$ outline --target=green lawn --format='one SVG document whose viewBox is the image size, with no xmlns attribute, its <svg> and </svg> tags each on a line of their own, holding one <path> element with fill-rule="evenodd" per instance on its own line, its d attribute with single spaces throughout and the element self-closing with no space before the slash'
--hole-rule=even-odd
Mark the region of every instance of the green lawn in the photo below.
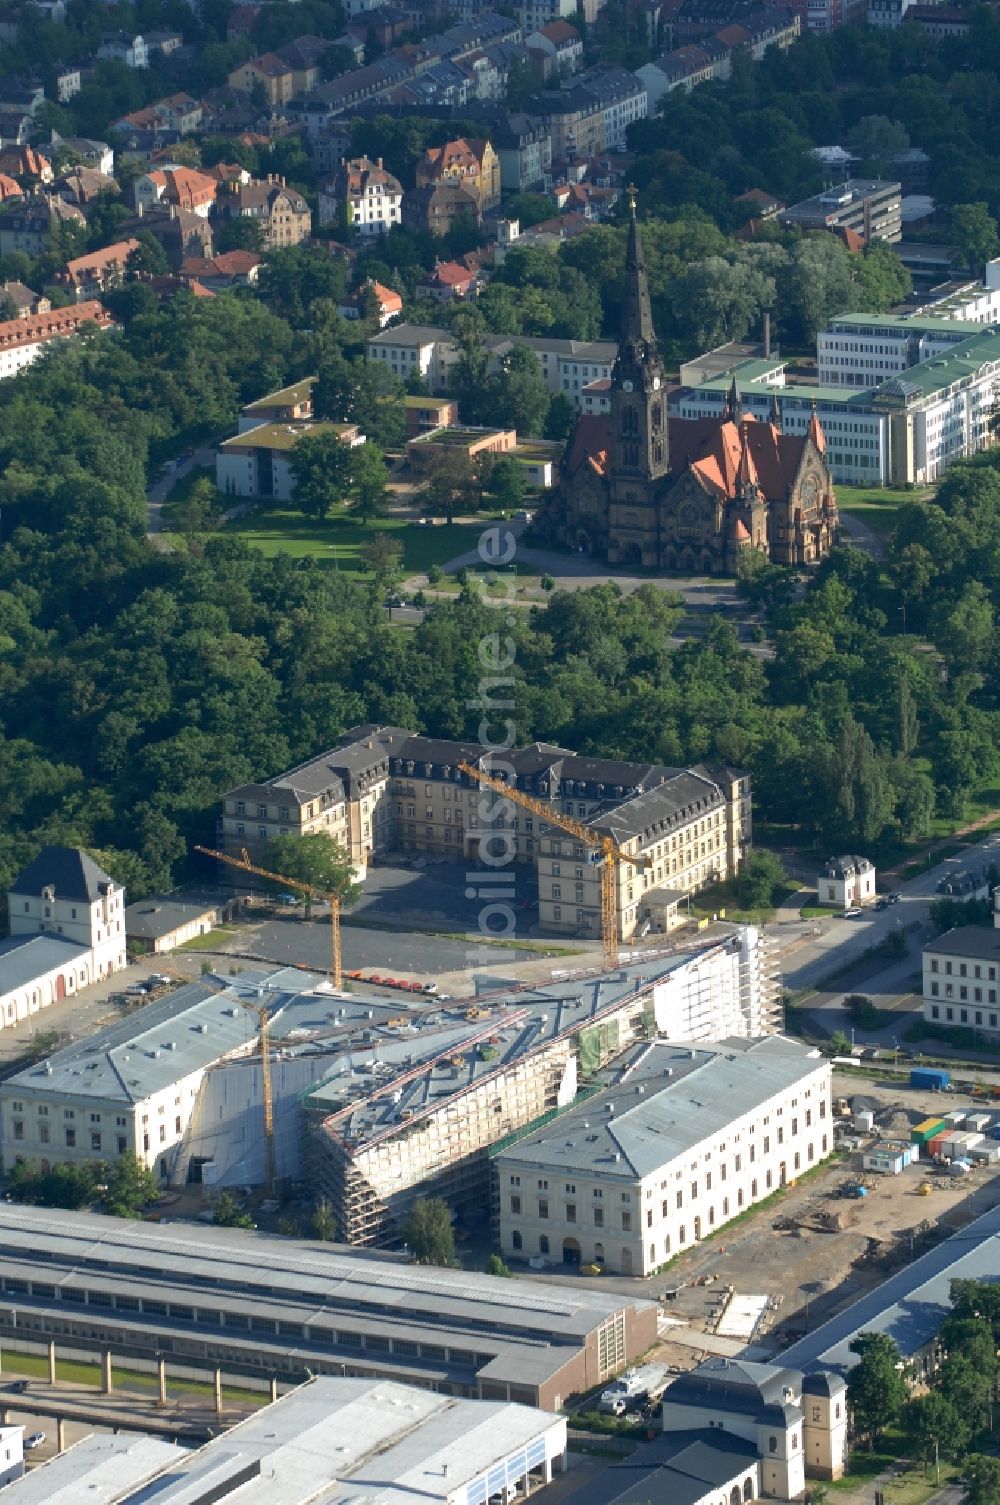
<svg viewBox="0 0 1000 1505">
<path fill-rule="evenodd" d="M 860 487 L 838 484 L 836 490 L 838 509 L 850 518 L 851 514 L 880 534 L 888 534 L 895 526 L 898 510 L 905 502 L 928 499 L 933 493 L 932 488 L 920 488 L 910 491 Z"/>
<path fill-rule="evenodd" d="M 3 1369 L 5 1374 L 48 1380 L 49 1368 L 47 1355 L 20 1352 L 5 1343 L 3 1347 Z M 100 1362 L 73 1361 L 56 1358 L 56 1380 L 101 1388 L 102 1370 Z M 154 1392 L 158 1392 L 158 1375 L 112 1365 L 112 1383 L 116 1388 Z M 167 1381 L 168 1395 L 184 1395 L 208 1400 L 214 1395 L 214 1382 L 210 1379 L 200 1381 L 172 1376 L 168 1362 Z M 247 1407 L 264 1406 L 270 1398 L 266 1392 L 223 1384 L 222 1397 Z"/>
<path fill-rule="evenodd" d="M 321 563 L 352 576 L 362 576 L 359 550 L 378 530 L 388 533 L 402 544 L 404 574 L 424 573 L 432 563 L 442 565 L 451 559 L 474 548 L 482 530 L 478 525 L 443 524 L 424 526 L 397 518 L 384 518 L 365 525 L 345 514 L 332 514 L 323 522 L 290 509 L 277 507 L 258 510 L 226 525 L 223 531 L 227 535 L 240 537 L 269 556 L 285 553 L 297 558 L 314 557 Z"/>
<path fill-rule="evenodd" d="M 190 940 L 176 948 L 180 951 L 211 951 L 218 950 L 222 944 L 238 933 L 236 927 L 230 926 L 223 926 L 194 937 Z"/>
</svg>

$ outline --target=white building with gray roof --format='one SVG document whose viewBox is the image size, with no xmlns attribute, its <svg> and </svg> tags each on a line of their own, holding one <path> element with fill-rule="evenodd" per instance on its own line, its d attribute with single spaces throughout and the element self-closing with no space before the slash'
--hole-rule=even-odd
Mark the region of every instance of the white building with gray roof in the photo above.
<svg viewBox="0 0 1000 1505">
<path fill-rule="evenodd" d="M 169 1181 L 173 1163 L 190 1121 L 206 1071 L 216 1062 L 257 1049 L 260 1007 L 276 1012 L 292 992 L 283 972 L 223 980 L 211 978 L 182 986 L 162 999 L 8 1077 L 0 1086 L 0 1145 L 5 1170 L 18 1161 L 79 1164 L 134 1153 L 164 1182 Z M 296 994 L 309 977 L 296 973 Z"/>
<path fill-rule="evenodd" d="M 657 1041 L 634 1048 L 613 1085 L 535 1133 L 529 1133 L 496 1156 L 501 1252 L 512 1259 L 541 1258 L 570 1265 L 591 1264 L 620 1274 L 647 1275 L 828 1155 L 832 1149 L 831 1066 L 818 1052 L 780 1035 L 757 1040 L 733 1039 L 712 1046 L 692 1047 Z"/>
<path fill-rule="evenodd" d="M 124 923 L 124 891 L 82 849 L 49 845 L 17 876 L 7 894 L 10 938 L 0 943 L 0 1027 L 13 1027 L 55 1003 L 126 966 L 126 939 Z"/>
</svg>

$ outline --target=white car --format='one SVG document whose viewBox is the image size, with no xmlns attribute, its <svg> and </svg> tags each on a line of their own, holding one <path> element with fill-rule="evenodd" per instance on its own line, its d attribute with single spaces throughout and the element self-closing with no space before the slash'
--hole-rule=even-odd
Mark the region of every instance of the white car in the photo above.
<svg viewBox="0 0 1000 1505">
<path fill-rule="evenodd" d="M 43 1432 L 36 1432 L 25 1438 L 23 1445 L 24 1450 L 33 1450 L 43 1445 L 46 1440 L 46 1434 Z"/>
<path fill-rule="evenodd" d="M 856 907 L 844 910 L 843 917 L 853 919 L 863 917 L 864 912 L 861 908 Z"/>
</svg>

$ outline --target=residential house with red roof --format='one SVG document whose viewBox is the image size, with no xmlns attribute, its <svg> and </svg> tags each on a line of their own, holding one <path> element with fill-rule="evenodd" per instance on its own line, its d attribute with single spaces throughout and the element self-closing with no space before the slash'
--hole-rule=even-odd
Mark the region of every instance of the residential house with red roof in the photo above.
<svg viewBox="0 0 1000 1505">
<path fill-rule="evenodd" d="M 13 376 L 37 358 L 50 342 L 82 333 L 85 328 L 95 327 L 101 329 L 112 327 L 111 316 L 98 301 L 89 301 L 69 307 L 17 318 L 0 323 L 0 379 Z"/>
<path fill-rule="evenodd" d="M 140 243 L 137 239 L 129 238 L 80 257 L 71 259 L 53 276 L 55 284 L 63 287 L 78 300 L 93 299 L 110 287 L 117 286 L 123 281 L 127 260 L 130 254 L 139 248 Z"/>
<path fill-rule="evenodd" d="M 432 271 L 417 284 L 417 295 L 441 303 L 453 302 L 457 299 L 474 297 L 478 287 L 478 277 L 476 273 L 455 262 L 438 262 Z"/>
<path fill-rule="evenodd" d="M 475 196 L 481 214 L 486 213 L 500 203 L 501 181 L 500 159 L 488 140 L 458 138 L 440 146 L 428 148 L 417 164 L 415 174 L 417 188 L 432 187 L 442 183 L 457 183 Z"/>
</svg>

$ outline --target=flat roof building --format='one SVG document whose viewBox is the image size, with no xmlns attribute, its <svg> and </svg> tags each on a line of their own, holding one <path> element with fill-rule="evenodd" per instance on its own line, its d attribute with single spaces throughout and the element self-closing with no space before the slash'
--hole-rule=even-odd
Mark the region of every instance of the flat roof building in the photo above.
<svg viewBox="0 0 1000 1505">
<path fill-rule="evenodd" d="M 393 1379 L 461 1397 L 506 1400 L 558 1410 L 570 1397 L 594 1387 L 636 1359 L 657 1340 L 656 1303 L 579 1282 L 571 1286 L 512 1282 L 466 1271 L 416 1266 L 406 1258 L 240 1230 L 172 1223 L 170 1227 L 5 1203 L 0 1208 L 0 1337 L 28 1332 L 90 1350 L 149 1358 L 161 1352 L 184 1364 L 288 1382 L 312 1373 Z"/>
<path fill-rule="evenodd" d="M 817 1052 L 778 1035 L 753 1041 L 731 1040 L 698 1048 L 655 1041 L 638 1046 L 617 1066 L 613 1084 L 535 1133 L 530 1132 L 496 1156 L 500 1247 L 505 1257 L 549 1259 L 556 1264 L 592 1264 L 620 1274 L 647 1275 L 825 1157 L 832 1150 L 831 1067 Z"/>
<path fill-rule="evenodd" d="M 99 1505 L 113 1505 L 134 1498 L 133 1491 L 144 1488 L 166 1469 L 190 1457 L 189 1450 L 167 1441 L 144 1435 L 110 1435 L 93 1433 L 36 1467 L 5 1490 L 5 1505 L 77 1505 L 85 1499 Z"/>
<path fill-rule="evenodd" d="M 901 183 L 852 178 L 800 203 L 780 210 L 778 217 L 783 228 L 849 230 L 859 235 L 865 245 L 877 239 L 892 243 L 901 240 Z"/>
<path fill-rule="evenodd" d="M 243 1505 L 338 1505 L 346 1499 L 365 1505 L 483 1505 L 501 1477 L 504 1490 L 523 1498 L 566 1466 L 566 1419 L 523 1405 L 456 1398 L 386 1381 L 324 1377 L 313 1379 L 194 1450 L 184 1450 L 143 1437 L 122 1448 L 118 1438 L 87 1439 L 97 1446 L 79 1445 L 33 1474 L 38 1484 L 10 1496 L 15 1505 L 56 1505 L 93 1498 L 105 1505 L 135 1505 L 154 1498 L 161 1505 L 188 1505 L 237 1496 Z M 46 1474 L 50 1488 L 73 1469 L 77 1494 L 43 1493 Z M 135 1475 L 145 1458 L 155 1467 L 146 1481 Z"/>
</svg>

